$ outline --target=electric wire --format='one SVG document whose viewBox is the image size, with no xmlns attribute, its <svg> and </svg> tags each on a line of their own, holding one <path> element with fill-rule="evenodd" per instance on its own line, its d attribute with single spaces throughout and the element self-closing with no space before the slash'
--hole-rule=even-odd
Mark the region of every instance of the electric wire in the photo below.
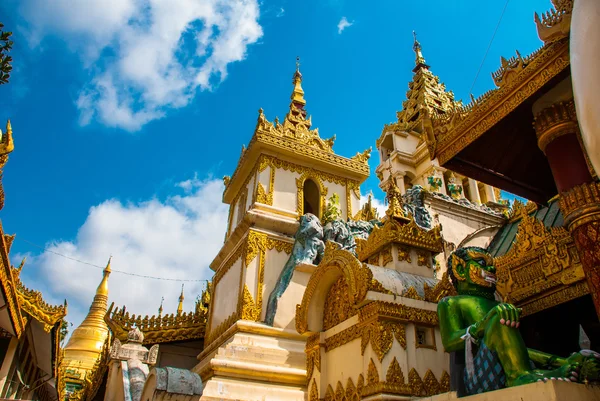
<svg viewBox="0 0 600 401">
<path fill-rule="evenodd" d="M 146 275 L 138 274 L 120 270 L 111 269 L 111 272 L 125 275 L 148 279 L 177 282 L 209 282 L 205 279 L 181 279 L 161 277 Z M 14 238 L 40 249 L 44 251 L 70 260 L 75 262 L 93 267 L 104 270 L 105 266 L 98 265 L 77 259 L 60 253 L 49 249 L 47 247 L 41 246 L 18 236 Z"/>
<path fill-rule="evenodd" d="M 485 53 L 481 63 L 477 71 L 475 78 L 471 87 L 469 91 L 469 94 L 472 98 L 472 92 L 477 80 L 488 54 L 492 44 L 494 40 L 500 25 L 510 0 L 506 0 L 505 4 L 499 19 L 492 36 Z"/>
</svg>

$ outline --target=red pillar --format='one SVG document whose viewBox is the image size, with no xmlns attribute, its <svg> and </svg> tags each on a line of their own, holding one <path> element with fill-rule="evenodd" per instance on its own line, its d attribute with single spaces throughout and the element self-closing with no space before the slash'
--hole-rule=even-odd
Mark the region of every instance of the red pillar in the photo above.
<svg viewBox="0 0 600 401">
<path fill-rule="evenodd" d="M 574 239 L 575 244 L 579 252 L 589 288 L 597 313 L 600 319 L 600 183 L 594 182 L 589 169 L 584 152 L 580 145 L 578 137 L 578 127 L 574 101 L 570 101 L 557 103 L 536 115 L 534 124 L 540 149 L 546 154 L 560 195 L 560 206 L 566 224 Z"/>
</svg>

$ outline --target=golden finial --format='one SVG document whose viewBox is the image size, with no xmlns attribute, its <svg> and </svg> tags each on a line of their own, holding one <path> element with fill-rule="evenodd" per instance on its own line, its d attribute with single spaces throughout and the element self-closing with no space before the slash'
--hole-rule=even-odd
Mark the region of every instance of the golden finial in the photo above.
<svg viewBox="0 0 600 401">
<path fill-rule="evenodd" d="M 161 302 L 158 310 L 158 314 L 159 316 L 162 315 L 163 309 L 164 295 L 161 299 Z"/>
<path fill-rule="evenodd" d="M 180 293 L 179 299 L 179 303 L 177 309 L 177 313 L 178 315 L 182 313 L 183 311 L 184 292 L 184 284 L 182 284 L 181 295 Z"/>
<path fill-rule="evenodd" d="M 306 103 L 304 96 L 304 92 L 301 86 L 302 79 L 302 75 L 299 70 L 300 62 L 300 58 L 299 55 L 296 59 L 296 70 L 293 77 L 294 90 L 291 96 L 292 106 L 296 105 L 298 107 L 302 108 Z"/>
<path fill-rule="evenodd" d="M 390 170 L 389 182 L 386 196 L 388 203 L 388 207 L 386 211 L 387 218 L 392 218 L 400 222 L 407 222 L 411 221 L 406 216 L 403 209 L 403 203 L 402 196 L 401 192 L 392 176 Z"/>
<path fill-rule="evenodd" d="M 414 40 L 413 49 L 416 55 L 416 66 L 414 70 L 412 70 L 416 72 L 415 70 L 420 67 L 428 67 L 424 58 L 421 51 L 422 50 L 420 42 L 417 39 L 417 35 L 415 31 L 413 29 L 413 34 Z"/>
<path fill-rule="evenodd" d="M 103 270 L 103 278 L 100 284 L 97 289 L 96 294 L 99 295 L 103 295 L 108 296 L 108 278 L 111 272 L 111 263 L 112 257 L 111 255 L 106 266 Z"/>
<path fill-rule="evenodd" d="M 6 132 L 4 133 L 0 129 L 0 155 L 7 154 L 14 150 L 14 144 L 12 134 L 12 128 L 10 120 L 8 120 L 6 126 Z"/>
</svg>

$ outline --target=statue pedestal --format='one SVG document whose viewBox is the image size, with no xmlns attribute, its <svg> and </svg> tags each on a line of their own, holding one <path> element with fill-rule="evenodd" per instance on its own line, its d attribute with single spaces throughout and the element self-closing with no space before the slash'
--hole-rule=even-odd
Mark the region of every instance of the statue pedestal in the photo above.
<svg viewBox="0 0 600 401">
<path fill-rule="evenodd" d="M 200 362 L 193 370 L 202 377 L 204 385 L 201 401 L 221 401 L 225 400 L 248 401 L 264 400 L 305 401 L 306 395 L 306 359 L 304 351 L 306 342 L 305 338 L 292 331 L 270 327 L 263 324 L 239 320 L 211 345 L 206 348 L 199 357 Z"/>
<path fill-rule="evenodd" d="M 433 401 L 451 401 L 455 400 L 468 401 L 575 401 L 594 401 L 600 399 L 600 386 L 592 386 L 567 382 L 557 381 L 549 381 L 545 383 L 543 382 L 509 388 L 466 397 L 458 398 L 455 392 L 446 393 L 430 397 L 421 398 L 422 401 L 428 400 Z"/>
</svg>

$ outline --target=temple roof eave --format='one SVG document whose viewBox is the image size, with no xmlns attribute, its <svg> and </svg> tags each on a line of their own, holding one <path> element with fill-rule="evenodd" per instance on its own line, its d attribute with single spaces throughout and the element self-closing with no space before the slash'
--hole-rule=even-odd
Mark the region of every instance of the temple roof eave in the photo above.
<svg viewBox="0 0 600 401">
<path fill-rule="evenodd" d="M 439 225 L 430 230 L 426 230 L 418 226 L 414 220 L 404 224 L 388 219 L 382 227 L 375 227 L 367 239 L 357 239 L 357 245 L 356 250 L 359 260 L 364 261 L 384 247 L 392 243 L 402 244 L 436 253 L 442 252 L 442 243 Z"/>
<path fill-rule="evenodd" d="M 365 162 L 348 158 L 304 144 L 288 137 L 280 137 L 256 130 L 248 147 L 244 152 L 223 194 L 223 202 L 230 204 L 245 182 L 246 178 L 253 170 L 261 154 L 268 154 L 278 157 L 285 155 L 287 159 L 295 159 L 300 163 L 304 160 L 308 160 L 318 168 L 319 167 L 329 172 L 361 183 L 369 177 L 369 165 Z"/>
<path fill-rule="evenodd" d="M 67 314 L 67 303 L 57 306 L 48 304 L 43 298 L 42 292 L 31 290 L 24 286 L 20 279 L 20 269 L 12 268 L 12 275 L 16 284 L 17 294 L 17 298 L 20 308 L 31 316 L 36 320 L 43 325 L 45 331 L 49 333 L 55 325 L 59 323 Z"/>
<path fill-rule="evenodd" d="M 125 307 L 119 309 L 114 307 L 114 303 L 112 303 L 105 315 L 104 319 L 114 336 L 121 341 L 125 341 L 129 332 L 136 326 L 144 335 L 143 344 L 153 344 L 168 343 L 176 341 L 190 341 L 203 339 L 205 335 L 207 320 L 207 311 L 203 309 L 188 313 L 182 313 L 153 316 L 129 315 Z"/>
</svg>

